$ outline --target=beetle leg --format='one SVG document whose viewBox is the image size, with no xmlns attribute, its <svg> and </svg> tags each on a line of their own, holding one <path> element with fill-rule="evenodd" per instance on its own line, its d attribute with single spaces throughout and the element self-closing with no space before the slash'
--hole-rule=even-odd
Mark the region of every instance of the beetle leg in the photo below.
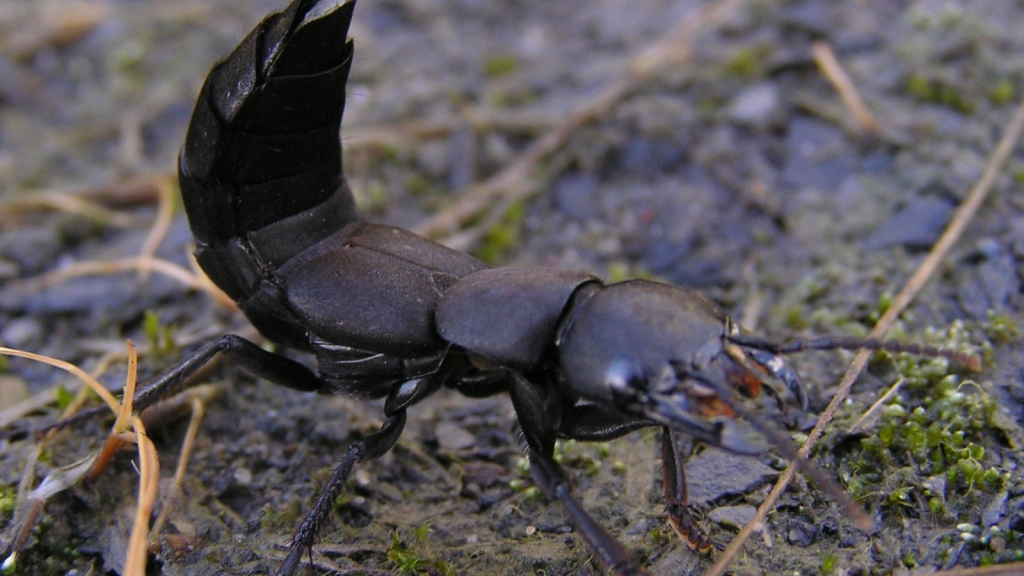
<svg viewBox="0 0 1024 576">
<path fill-rule="evenodd" d="M 223 353 L 242 368 L 254 375 L 278 385 L 305 392 L 323 391 L 327 384 L 306 367 L 296 361 L 267 351 L 255 344 L 237 335 L 229 334 L 216 341 L 204 346 L 172 369 L 147 385 L 136 393 L 133 402 L 134 410 L 140 412 L 172 394 L 187 384 L 188 380 L 211 361 L 219 353 Z M 34 431 L 38 437 L 53 429 L 60 429 L 93 419 L 109 411 L 106 406 L 81 412 L 71 417 Z"/>
<path fill-rule="evenodd" d="M 666 511 L 669 516 L 669 524 L 676 533 L 690 548 L 702 553 L 708 553 L 713 547 L 722 548 L 714 542 L 692 516 L 688 501 L 688 490 L 684 467 L 684 458 L 679 450 L 677 434 L 667 427 L 662 427 L 662 467 L 664 496 L 666 503 Z"/>
<path fill-rule="evenodd" d="M 660 424 L 652 420 L 627 415 L 608 405 L 593 403 L 575 405 L 564 414 L 559 432 L 559 437 L 569 439 L 591 442 L 604 442 L 619 438 L 633 431 L 646 427 L 659 426 Z"/>
<path fill-rule="evenodd" d="M 311 510 L 297 529 L 290 543 L 289 553 L 278 571 L 276 576 L 292 576 L 298 568 L 304 552 L 310 550 L 317 535 L 320 531 L 356 462 L 379 458 L 393 447 L 403 431 L 406 420 L 406 409 L 401 409 L 388 416 L 379 431 L 350 445 L 345 456 L 337 466 Z"/>
<path fill-rule="evenodd" d="M 527 444 L 532 474 L 547 497 L 560 501 L 573 527 L 583 536 L 591 549 L 612 572 L 620 576 L 639 576 L 647 574 L 630 552 L 586 512 L 574 496 L 566 472 L 553 458 L 554 447 L 560 420 L 560 402 L 553 385 L 545 386 L 530 381 L 519 373 L 510 372 L 511 380 L 510 393 L 520 426 Z"/>
<path fill-rule="evenodd" d="M 242 337 L 229 333 L 217 341 L 203 347 L 173 369 L 148 385 L 135 396 L 134 405 L 137 410 L 141 410 L 153 404 L 174 391 L 214 358 L 219 353 L 223 353 L 235 363 L 255 376 L 265 379 L 275 384 L 301 391 L 311 392 L 319 390 L 325 384 L 312 371 L 296 361 L 267 351 Z"/>
<path fill-rule="evenodd" d="M 670 526 L 689 547 L 702 553 L 707 553 L 714 547 L 719 547 L 698 524 L 691 514 L 688 502 L 688 492 L 684 467 L 685 459 L 679 451 L 677 434 L 667 427 L 662 426 L 662 467 L 664 496 Z M 647 419 L 631 417 L 605 405 L 597 404 L 582 404 L 573 407 L 565 415 L 559 433 L 560 437 L 577 440 L 605 442 L 645 427 L 658 426 L 657 422 Z"/>
<path fill-rule="evenodd" d="M 447 382 L 446 386 L 469 398 L 484 398 L 507 392 L 508 388 L 508 379 L 502 372 L 481 372 L 476 374 L 462 375 Z"/>
</svg>

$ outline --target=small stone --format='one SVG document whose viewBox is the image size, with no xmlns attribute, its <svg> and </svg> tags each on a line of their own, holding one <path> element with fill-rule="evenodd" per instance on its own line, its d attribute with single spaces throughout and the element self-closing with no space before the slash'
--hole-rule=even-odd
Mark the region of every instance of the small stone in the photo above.
<svg viewBox="0 0 1024 576">
<path fill-rule="evenodd" d="M 247 468 L 242 467 L 234 470 L 233 474 L 233 478 L 236 483 L 241 486 L 247 486 L 251 485 L 253 478 L 252 472 Z"/>
<path fill-rule="evenodd" d="M 688 461 L 686 469 L 690 492 L 690 500 L 694 503 L 701 503 L 715 500 L 723 496 L 741 494 L 767 482 L 769 478 L 778 477 L 778 472 L 755 458 L 734 454 L 718 449 L 708 449 Z"/>
<path fill-rule="evenodd" d="M 982 515 L 982 526 L 986 527 L 990 526 L 994 526 L 998 524 L 1006 513 L 1008 495 L 1007 491 L 1003 490 L 995 494 L 992 500 L 984 509 Z"/>
<path fill-rule="evenodd" d="M 740 505 L 736 506 L 724 506 L 711 510 L 707 517 L 712 521 L 729 528 L 740 529 L 752 520 L 756 514 L 756 507 L 748 505 Z"/>
<path fill-rule="evenodd" d="M 0 332 L 0 342 L 7 346 L 14 348 L 26 349 L 37 347 L 32 343 L 38 343 L 42 341 L 43 335 L 43 329 L 39 321 L 34 318 L 25 316 L 11 320 Z"/>
<path fill-rule="evenodd" d="M 894 215 L 867 238 L 863 244 L 866 249 L 878 249 L 896 245 L 904 245 L 911 248 L 928 248 L 936 241 L 943 230 L 954 208 L 948 201 L 934 198 L 920 198 L 905 207 Z"/>
<path fill-rule="evenodd" d="M 448 422 L 443 422 L 437 425 L 435 431 L 440 447 L 446 450 L 453 451 L 467 448 L 473 445 L 476 440 L 475 436 L 463 428 L 455 424 Z"/>
<path fill-rule="evenodd" d="M 762 82 L 743 89 L 733 100 L 728 110 L 728 115 L 735 121 L 761 128 L 769 126 L 779 114 L 781 101 L 779 87 L 775 83 Z"/>
</svg>

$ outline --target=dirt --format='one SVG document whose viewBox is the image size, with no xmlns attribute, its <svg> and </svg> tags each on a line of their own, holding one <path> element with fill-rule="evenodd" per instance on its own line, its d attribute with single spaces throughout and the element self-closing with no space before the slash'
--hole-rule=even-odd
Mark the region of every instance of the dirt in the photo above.
<svg viewBox="0 0 1024 576">
<path fill-rule="evenodd" d="M 1024 6 L 1003 1 L 764 1 L 750 2 L 692 39 L 692 58 L 670 66 L 581 131 L 538 172 L 541 194 L 512 210 L 474 249 L 499 264 L 540 264 L 587 270 L 609 279 L 653 277 L 703 291 L 757 333 L 779 339 L 822 334 L 864 335 L 919 263 L 981 172 L 1024 90 Z M 961 345 L 986 353 L 986 371 L 948 381 L 904 361 L 875 360 L 814 460 L 855 495 L 874 518 L 875 529 L 863 533 L 821 488 L 798 479 L 731 567 L 734 574 L 901 574 L 1024 560 L 1023 363 L 1020 340 L 1024 243 L 1023 156 L 1015 151 L 986 203 L 935 277 L 901 319 L 901 339 Z M 700 4 L 679 2 L 363 0 L 353 25 L 357 51 L 343 130 L 346 171 L 364 211 L 374 220 L 410 227 L 454 202 L 451 189 L 486 178 L 568 114 L 622 75 L 632 60 Z M 110 189 L 132 177 L 171 174 L 194 98 L 211 63 L 226 54 L 261 17 L 284 2 L 82 0 L 77 4 L 0 2 L 0 119 L 0 201 L 9 202 L 56 190 Z M 473 400 L 441 392 L 415 408 L 399 446 L 380 460 L 359 467 L 303 574 L 604 574 L 556 504 L 536 495 L 516 439 L 507 398 Z M 223 365 L 206 377 L 225 391 L 207 410 L 178 500 L 153 548 L 149 574 L 267 574 L 275 571 L 295 527 L 352 438 L 380 426 L 380 406 L 340 397 L 313 397 L 270 386 Z M 248 329 L 245 319 L 163 277 L 142 281 L 133 273 L 76 280 L 43 290 L 26 289 L 22 280 L 76 261 L 137 255 L 155 211 L 155 200 L 114 201 L 107 204 L 138 218 L 127 230 L 47 209 L 0 216 L 0 344 L 50 354 L 89 368 L 127 337 L 146 343 L 144 313 L 153 311 L 186 351 L 207 338 Z M 688 550 L 664 524 L 656 434 L 638 433 L 605 445 L 570 444 L 559 448 L 584 505 L 656 574 L 701 574 L 714 559 Z M 137 475 L 125 454 L 96 482 L 53 497 L 13 574 L 119 573 L 134 506 Z M 690 465 L 695 501 L 714 540 L 729 542 L 736 522 L 761 502 L 785 461 L 775 455 L 727 459 L 698 447 Z M 827 41 L 882 129 L 865 133 L 811 58 L 814 40 Z M 0 526 L 5 544 L 11 536 L 13 498 L 30 443 L 21 433 L 0 439 Z M 791 358 L 810 387 L 813 413 L 825 407 L 849 358 L 846 353 L 816 353 Z M 52 369 L 12 359 L 0 379 L 3 404 L 70 381 Z M 72 462 L 100 445 L 107 424 L 94 423 L 58 437 L 46 451 L 39 472 Z M 852 437 L 844 431 L 895 379 L 899 367 L 910 380 L 877 424 Z M 156 434 L 166 493 L 185 429 L 183 419 Z M 910 436 L 919 406 L 924 430 L 963 431 L 959 440 L 938 441 L 922 460 Z M 159 254 L 187 266 L 188 229 L 180 214 Z M 155 375 L 178 357 L 176 351 L 142 358 L 142 372 Z M 54 407 L 31 414 L 21 427 L 53 421 Z M 117 365 L 102 378 L 113 389 L 124 379 Z M 53 24 L 81 11 L 82 26 Z M 475 131 L 470 118 L 499 119 Z M 749 479 L 736 489 L 723 480 Z M 424 119 L 436 129 L 413 130 Z"/>
</svg>

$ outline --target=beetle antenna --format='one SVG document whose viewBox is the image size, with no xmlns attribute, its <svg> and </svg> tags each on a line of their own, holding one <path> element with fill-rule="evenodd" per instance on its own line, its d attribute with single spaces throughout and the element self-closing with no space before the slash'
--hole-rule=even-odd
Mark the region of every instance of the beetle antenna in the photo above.
<svg viewBox="0 0 1024 576">
<path fill-rule="evenodd" d="M 864 348 L 877 351 L 884 351 L 897 354 L 904 353 L 920 356 L 947 358 L 964 366 L 973 372 L 981 372 L 981 359 L 979 355 L 945 348 L 915 343 L 906 343 L 893 340 L 882 340 L 875 338 L 860 339 L 851 337 L 823 337 L 779 343 L 749 335 L 734 335 L 728 337 L 729 341 L 738 345 L 764 350 L 781 355 L 785 355 L 814 350 L 834 350 L 838 349 L 854 351 Z"/>
</svg>

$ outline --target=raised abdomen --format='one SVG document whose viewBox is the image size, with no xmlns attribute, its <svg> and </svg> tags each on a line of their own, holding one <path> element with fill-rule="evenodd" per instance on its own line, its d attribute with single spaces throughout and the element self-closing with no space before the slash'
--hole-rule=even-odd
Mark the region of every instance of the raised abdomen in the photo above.
<svg viewBox="0 0 1024 576">
<path fill-rule="evenodd" d="M 268 16 L 208 77 L 197 100 L 178 167 L 185 209 L 198 246 L 197 258 L 211 279 L 239 302 L 253 296 L 267 268 L 275 268 L 303 250 L 357 219 L 353 199 L 342 173 L 339 133 L 345 98 L 345 86 L 353 53 L 352 43 L 338 40 L 347 36 L 354 2 L 309 18 L 307 12 L 315 2 L 297 2 L 281 13 Z"/>
</svg>

